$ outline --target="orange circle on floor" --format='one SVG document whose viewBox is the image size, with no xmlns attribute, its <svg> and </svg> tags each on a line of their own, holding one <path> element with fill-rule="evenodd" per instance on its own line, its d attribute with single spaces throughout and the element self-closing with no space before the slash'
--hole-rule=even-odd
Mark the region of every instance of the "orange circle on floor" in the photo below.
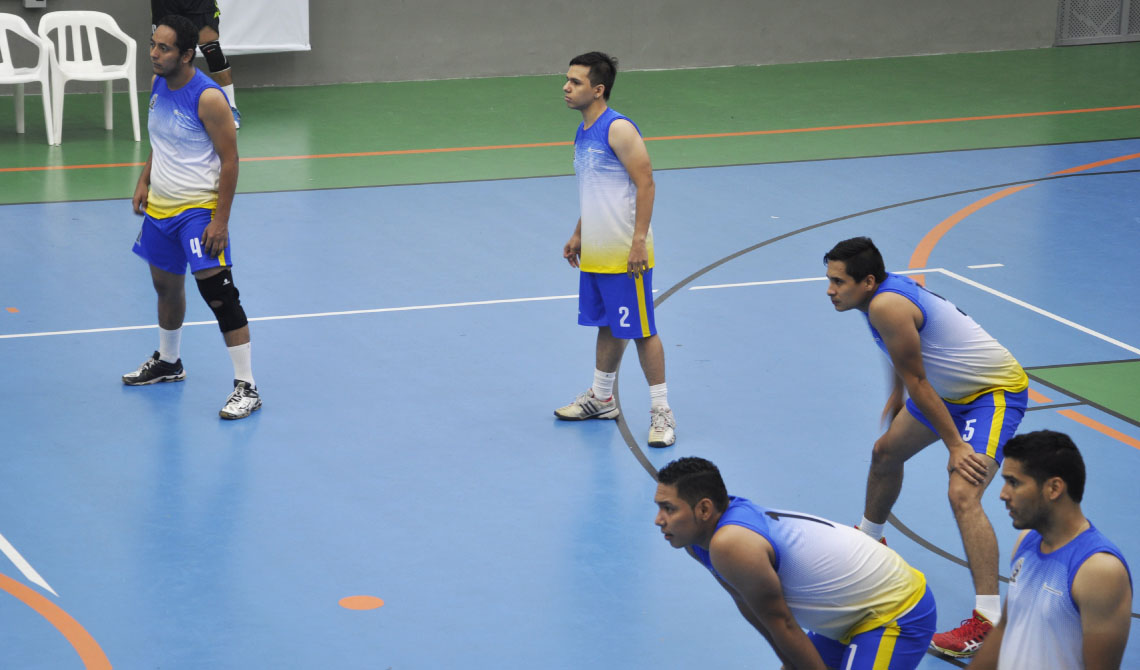
<svg viewBox="0 0 1140 670">
<path fill-rule="evenodd" d="M 19 309 L 12 307 L 7 307 L 6 310 L 10 313 L 18 313 Z"/>
<path fill-rule="evenodd" d="M 350 596 L 340 599 L 339 604 L 346 609 L 359 610 L 367 610 L 376 609 L 383 606 L 384 602 L 381 598 L 370 596 L 359 595 L 357 596 Z"/>
</svg>

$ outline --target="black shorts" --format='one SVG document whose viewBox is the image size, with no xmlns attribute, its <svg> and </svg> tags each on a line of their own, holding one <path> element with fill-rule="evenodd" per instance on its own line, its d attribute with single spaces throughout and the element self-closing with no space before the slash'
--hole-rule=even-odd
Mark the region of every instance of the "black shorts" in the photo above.
<svg viewBox="0 0 1140 670">
<path fill-rule="evenodd" d="M 199 31 L 204 27 L 208 26 L 220 34 L 219 27 L 220 11 L 215 0 L 151 0 L 152 18 L 152 26 L 156 26 L 159 20 L 169 15 L 178 15 L 189 19 Z"/>
</svg>

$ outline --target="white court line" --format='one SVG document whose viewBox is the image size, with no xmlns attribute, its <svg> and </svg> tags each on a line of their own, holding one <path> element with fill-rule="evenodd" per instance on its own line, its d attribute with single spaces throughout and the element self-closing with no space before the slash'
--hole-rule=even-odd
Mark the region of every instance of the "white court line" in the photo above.
<svg viewBox="0 0 1140 670">
<path fill-rule="evenodd" d="M 966 267 L 970 269 L 984 269 L 1000 267 L 1004 267 L 1004 264 L 998 263 L 992 263 L 994 264 L 971 265 Z"/>
<path fill-rule="evenodd" d="M 248 321 L 268 321 L 350 315 L 409 311 L 487 305 L 573 299 L 579 296 L 575 295 L 552 296 L 476 301 L 397 307 L 287 315 L 258 317 L 251 317 Z M 0 339 L 24 338 L 123 331 L 158 328 L 157 324 L 87 329 L 30 333 L 0 334 Z M 182 326 L 216 325 L 216 321 L 185 322 Z"/>
<path fill-rule="evenodd" d="M 809 282 L 820 281 L 826 281 L 827 277 L 812 277 L 806 278 L 735 283 L 728 284 L 704 285 L 689 287 L 689 291 L 729 288 L 772 285 Z M 937 272 L 941 269 L 929 269 L 907 270 L 895 271 L 895 274 L 912 274 L 928 272 Z"/>
<path fill-rule="evenodd" d="M 1127 344 L 1074 322 L 979 283 L 944 269 L 936 270 L 947 276 L 977 288 L 1041 315 L 1119 347 L 1140 356 L 1140 349 Z"/>
<path fill-rule="evenodd" d="M 0 549 L 24 575 L 28 580 L 38 585 L 44 589 L 50 592 L 58 598 L 58 595 L 38 573 L 2 534 L 0 534 Z"/>
</svg>

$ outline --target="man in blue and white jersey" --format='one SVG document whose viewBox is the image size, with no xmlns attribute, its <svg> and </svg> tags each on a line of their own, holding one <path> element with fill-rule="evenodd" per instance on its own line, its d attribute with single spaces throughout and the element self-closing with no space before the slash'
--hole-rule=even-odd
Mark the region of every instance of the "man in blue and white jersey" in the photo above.
<svg viewBox="0 0 1140 670">
<path fill-rule="evenodd" d="M 139 178 L 132 202 L 135 213 L 145 217 L 133 251 L 149 263 L 152 282 L 158 297 L 159 349 L 136 370 L 122 376 L 123 383 L 134 386 L 185 380 L 186 376 L 180 357 L 181 330 L 186 311 L 185 274 L 188 264 L 201 295 L 215 315 L 233 364 L 234 387 L 219 414 L 224 419 L 243 419 L 262 406 L 252 372 L 249 327 L 230 269 L 233 263 L 228 226 L 238 175 L 236 131 L 227 99 L 221 89 L 193 65 L 198 31 L 189 20 L 178 15 L 161 18 L 149 45 L 154 74 L 147 127 L 152 149 Z"/>
<path fill-rule="evenodd" d="M 886 272 L 881 254 L 869 238 L 859 237 L 841 241 L 823 257 L 827 268 L 828 296 L 837 311 L 857 310 L 863 313 L 876 344 L 887 356 L 895 381 L 883 414 L 890 426 L 874 445 L 867 481 L 864 512 L 858 528 L 878 540 L 901 490 L 905 461 L 940 438 L 950 453 L 947 466 L 949 498 L 966 553 L 976 597 L 974 613 L 956 628 L 934 636 L 932 647 L 951 656 L 971 656 L 1001 614 L 998 581 L 999 554 L 996 536 L 980 500 L 1002 461 L 1002 447 L 1019 426 L 1027 405 L 1028 377 L 1010 352 L 954 305 L 904 276 Z"/>
<path fill-rule="evenodd" d="M 1084 516 L 1081 509 L 1086 476 L 1083 458 L 1069 436 L 1055 431 L 1042 430 L 1016 436 L 1006 443 L 1002 476 L 1005 482 L 1001 493 L 1015 528 L 1023 530 L 1013 551 L 1009 587 L 1001 620 L 988 637 L 969 667 L 981 670 L 1020 670 L 1026 668 L 1048 668 L 1052 670 L 1119 670 L 1131 627 L 1132 584 L 1129 568 L 1119 549 Z"/>
<path fill-rule="evenodd" d="M 613 394 L 616 373 L 627 340 L 634 340 L 650 392 L 651 416 L 648 442 L 651 447 L 667 447 L 675 442 L 675 419 L 668 403 L 663 346 L 657 334 L 653 310 L 652 279 L 654 260 L 653 236 L 650 225 L 655 193 L 651 162 L 638 128 L 632 121 L 607 106 L 616 75 L 617 60 L 597 51 L 572 58 L 563 89 L 566 106 L 581 112 L 583 118 L 574 142 L 574 164 L 579 187 L 580 218 L 562 253 L 571 266 L 580 269 L 578 324 L 598 328 L 594 383 L 568 405 L 555 410 L 555 415 L 562 420 L 617 419 L 620 412 Z"/>
<path fill-rule="evenodd" d="M 655 497 L 658 511 L 655 522 L 671 546 L 686 549 L 690 555 L 707 568 L 733 598 L 741 614 L 766 638 L 786 667 L 801 670 L 914 670 L 924 657 L 936 625 L 936 604 L 923 574 L 907 564 L 896 552 L 849 526 L 807 514 L 764 508 L 742 497 L 729 496 L 717 467 L 705 459 L 689 457 L 670 462 L 657 473 L 658 485 Z"/>
</svg>

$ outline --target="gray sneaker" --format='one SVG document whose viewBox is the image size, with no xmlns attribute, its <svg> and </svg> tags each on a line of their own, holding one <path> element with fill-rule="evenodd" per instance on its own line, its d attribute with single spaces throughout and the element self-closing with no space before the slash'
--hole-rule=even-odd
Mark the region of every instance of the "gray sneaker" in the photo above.
<svg viewBox="0 0 1140 670">
<path fill-rule="evenodd" d="M 577 396 L 575 400 L 569 405 L 556 409 L 553 413 L 560 419 L 573 421 L 591 419 L 617 419 L 620 414 L 616 401 L 613 397 L 605 402 L 595 397 L 591 388 Z"/>
<path fill-rule="evenodd" d="M 220 418 L 231 420 L 245 418 L 261 407 L 261 401 L 257 388 L 244 381 L 234 380 L 234 389 L 228 398 L 224 407 L 219 411 Z"/>
<path fill-rule="evenodd" d="M 648 441 L 649 447 L 667 447 L 675 444 L 675 420 L 671 409 L 666 407 L 651 408 L 651 423 Z"/>
<path fill-rule="evenodd" d="M 141 364 L 138 369 L 122 376 L 123 383 L 127 385 L 147 385 L 162 382 L 175 382 L 185 380 L 186 374 L 180 359 L 173 363 L 162 361 L 159 357 L 159 352 L 155 351 L 152 356 Z"/>
</svg>

